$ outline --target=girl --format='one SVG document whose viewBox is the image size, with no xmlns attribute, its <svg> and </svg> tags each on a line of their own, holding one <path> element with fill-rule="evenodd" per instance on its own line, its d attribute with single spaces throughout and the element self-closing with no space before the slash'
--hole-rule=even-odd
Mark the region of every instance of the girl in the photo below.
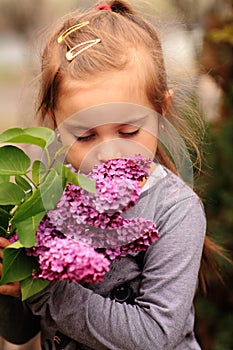
<svg viewBox="0 0 233 350">
<path fill-rule="evenodd" d="M 162 135 L 166 131 L 172 155 L 177 148 L 172 137 L 172 124 L 182 130 L 186 143 L 191 134 L 184 121 L 172 112 L 172 91 L 168 90 L 161 46 L 154 27 L 139 15 L 125 2 L 112 0 L 107 3 L 98 5 L 87 13 L 72 13 L 59 24 L 50 37 L 42 56 L 41 90 L 38 110 L 43 121 L 49 116 L 54 128 L 58 128 L 63 143 L 71 145 L 67 157 L 72 166 L 86 172 L 95 164 L 111 159 L 142 153 L 158 160 L 151 165 L 151 176 L 143 186 L 141 195 L 136 205 L 130 212 L 131 216 L 143 216 L 155 221 L 160 237 L 144 254 L 132 254 L 113 263 L 110 271 L 103 282 L 86 286 L 63 281 L 51 284 L 44 290 L 23 303 L 17 298 L 21 291 L 17 282 L 0 287 L 0 335 L 12 343 L 23 343 L 41 331 L 41 345 L 43 349 L 64 349 L 68 350 L 87 349 L 103 350 L 112 349 L 119 350 L 164 349 L 195 350 L 200 349 L 194 333 L 194 314 L 193 303 L 205 236 L 206 222 L 202 204 L 196 194 L 176 174 L 177 170 L 162 148 Z M 2 249 L 9 244 L 5 239 L 0 239 Z M 192 137 L 189 141 L 198 152 Z"/>
</svg>

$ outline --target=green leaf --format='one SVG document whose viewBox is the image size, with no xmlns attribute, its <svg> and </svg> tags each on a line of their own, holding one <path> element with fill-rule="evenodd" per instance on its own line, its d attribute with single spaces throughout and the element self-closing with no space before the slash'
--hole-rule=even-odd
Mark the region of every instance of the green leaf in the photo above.
<svg viewBox="0 0 233 350">
<path fill-rule="evenodd" d="M 86 190 L 87 191 L 92 193 L 96 193 L 96 181 L 94 180 L 89 179 L 89 178 L 82 174 L 78 174 L 78 178 L 79 186 Z"/>
<path fill-rule="evenodd" d="M 24 199 L 25 195 L 24 191 L 17 185 L 13 183 L 9 182 L 5 183 L 0 184 L 0 205 L 19 205 L 22 201 Z"/>
<path fill-rule="evenodd" d="M 71 146 L 65 146 L 61 147 L 56 153 L 55 152 L 54 159 L 57 159 L 57 157 L 66 152 L 67 152 L 70 147 Z"/>
<path fill-rule="evenodd" d="M 49 174 L 44 182 L 40 187 L 40 188 L 35 190 L 30 198 L 21 205 L 16 211 L 12 220 L 12 223 L 16 225 L 18 223 L 25 220 L 30 217 L 51 209 L 53 209 L 59 200 L 63 192 L 64 188 L 62 184 L 62 178 L 57 173 L 54 169 L 51 169 Z"/>
<path fill-rule="evenodd" d="M 44 211 L 45 210 L 41 196 L 40 189 L 36 189 L 33 193 L 31 197 L 22 204 L 18 208 L 15 212 L 12 222 L 13 225 L 16 225 L 18 222 L 23 221 Z"/>
<path fill-rule="evenodd" d="M 54 170 L 56 169 L 51 169 L 47 177 L 45 182 L 40 186 L 40 191 L 42 200 L 45 210 L 49 210 L 54 209 L 55 206 L 61 197 L 62 194 L 64 190 L 64 186 L 62 181 L 62 177 Z"/>
<path fill-rule="evenodd" d="M 0 183 L 9 182 L 10 176 L 8 176 L 0 175 Z"/>
<path fill-rule="evenodd" d="M 45 211 L 43 212 L 38 214 L 34 216 L 32 216 L 23 221 L 21 221 L 15 224 L 16 230 L 19 237 L 20 242 L 24 247 L 29 248 L 35 245 L 36 243 L 36 237 L 35 239 L 36 230 L 40 222 L 44 216 L 46 212 Z"/>
<path fill-rule="evenodd" d="M 9 224 L 9 222 L 11 218 L 10 212 L 11 210 L 14 206 L 0 206 L 0 236 L 6 237 L 6 232 L 8 228 Z"/>
<path fill-rule="evenodd" d="M 61 163 L 57 163 L 55 167 L 65 180 L 65 184 L 70 183 L 74 184 L 81 187 L 87 191 L 89 192 L 96 193 L 96 181 L 89 178 L 82 174 L 78 174 L 73 172 L 67 167 Z"/>
<path fill-rule="evenodd" d="M 5 248 L 3 252 L 3 263 L 2 278 L 0 281 L 0 285 L 16 281 L 19 281 L 24 279 L 31 275 L 32 271 L 37 268 L 38 268 L 38 264 L 34 258 L 26 255 L 26 250 L 19 241 L 17 241 Z"/>
<path fill-rule="evenodd" d="M 39 147 L 43 148 L 46 146 L 46 142 L 45 140 L 25 133 L 24 129 L 17 128 L 13 128 L 7 130 L 0 135 L 0 143 L 18 143 L 31 144 L 39 146 Z"/>
<path fill-rule="evenodd" d="M 36 294 L 46 288 L 50 282 L 48 280 L 36 279 L 31 276 L 21 281 L 20 284 L 22 295 L 22 301 L 24 301 L 35 294 Z"/>
<path fill-rule="evenodd" d="M 16 176 L 15 179 L 17 185 L 25 192 L 31 192 L 32 190 L 31 184 L 25 179 L 21 176 Z"/>
<path fill-rule="evenodd" d="M 8 143 L 6 142 L 15 143 L 20 143 L 31 144 L 36 145 L 42 148 L 44 148 L 50 144 L 54 139 L 55 135 L 54 131 L 48 128 L 42 127 L 35 127 L 31 128 L 27 128 L 25 129 L 17 128 L 12 128 L 5 131 L 0 135 L 0 143 Z"/>
<path fill-rule="evenodd" d="M 34 184 L 37 185 L 41 182 L 40 181 L 46 173 L 47 171 L 47 169 L 43 162 L 37 160 L 33 162 L 32 169 L 32 179 Z"/>
<path fill-rule="evenodd" d="M 11 140 L 15 138 L 24 134 L 24 130 L 20 128 L 11 128 L 9 129 L 8 129 L 1 134 L 0 135 L 0 143 L 11 142 Z"/>
<path fill-rule="evenodd" d="M 55 132 L 52 129 L 44 127 L 34 127 L 30 128 L 26 128 L 24 132 L 35 137 L 43 139 L 46 143 L 46 147 L 50 145 L 54 140 L 55 136 Z"/>
<path fill-rule="evenodd" d="M 54 167 L 60 176 L 63 178 L 64 182 L 64 186 L 66 186 L 67 183 L 71 183 L 76 185 L 79 186 L 79 184 L 77 174 L 73 173 L 69 168 L 62 163 L 59 162 L 58 161 Z"/>
<path fill-rule="evenodd" d="M 17 147 L 13 146 L 2 146 L 4 147 L 0 147 L 0 175 L 14 176 L 15 175 L 22 175 L 26 174 L 30 166 L 30 159 L 22 150 Z"/>
</svg>

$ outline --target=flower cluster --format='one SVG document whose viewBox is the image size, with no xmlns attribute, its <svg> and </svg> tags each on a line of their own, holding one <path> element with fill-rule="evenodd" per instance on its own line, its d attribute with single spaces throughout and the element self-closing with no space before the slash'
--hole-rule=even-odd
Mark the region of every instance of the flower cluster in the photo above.
<svg viewBox="0 0 233 350">
<path fill-rule="evenodd" d="M 97 282 L 103 280 L 106 272 L 108 271 L 111 260 L 123 257 L 130 253 L 144 250 L 158 238 L 156 226 L 152 221 L 144 218 L 125 218 L 122 214 L 135 205 L 139 197 L 141 188 L 139 182 L 149 176 L 150 160 L 143 159 L 139 154 L 134 157 L 108 161 L 93 168 L 88 177 L 96 180 L 96 193 L 90 193 L 79 187 L 69 183 L 55 209 L 47 212 L 37 230 L 37 242 L 36 246 L 28 250 L 28 254 L 36 257 L 39 263 L 39 270 L 35 272 L 35 277 L 44 278 L 50 280 L 67 279 L 81 283 Z"/>
<path fill-rule="evenodd" d="M 56 231 L 46 218 L 41 223 L 37 233 L 37 245 L 34 247 L 27 250 L 27 254 L 37 258 L 40 268 L 34 272 L 34 277 L 45 279 L 52 281 L 57 280 L 63 280 L 67 279 L 74 282 L 85 283 L 97 282 L 104 278 L 105 273 L 109 270 L 109 260 L 104 257 L 104 255 L 97 252 L 90 246 L 80 241 L 76 241 L 68 237 L 64 238 L 60 233 Z"/>
</svg>

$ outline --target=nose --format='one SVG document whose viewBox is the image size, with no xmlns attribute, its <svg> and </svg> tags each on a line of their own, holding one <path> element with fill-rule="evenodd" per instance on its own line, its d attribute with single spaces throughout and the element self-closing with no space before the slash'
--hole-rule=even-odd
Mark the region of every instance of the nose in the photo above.
<svg viewBox="0 0 233 350">
<path fill-rule="evenodd" d="M 121 158 L 121 153 L 116 143 L 114 145 L 114 142 L 103 142 L 99 147 L 97 155 L 97 158 L 100 163 L 105 162 L 111 159 L 117 159 Z"/>
</svg>

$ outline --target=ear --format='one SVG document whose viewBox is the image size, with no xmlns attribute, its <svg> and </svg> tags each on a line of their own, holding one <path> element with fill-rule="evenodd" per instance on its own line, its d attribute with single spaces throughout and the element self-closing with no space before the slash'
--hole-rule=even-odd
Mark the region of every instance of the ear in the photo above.
<svg viewBox="0 0 233 350">
<path fill-rule="evenodd" d="M 171 103 L 172 99 L 174 95 L 174 91 L 172 89 L 168 89 L 170 90 L 166 91 L 165 95 L 166 103 L 166 108 L 163 108 L 162 113 L 163 117 L 165 115 Z"/>
</svg>

